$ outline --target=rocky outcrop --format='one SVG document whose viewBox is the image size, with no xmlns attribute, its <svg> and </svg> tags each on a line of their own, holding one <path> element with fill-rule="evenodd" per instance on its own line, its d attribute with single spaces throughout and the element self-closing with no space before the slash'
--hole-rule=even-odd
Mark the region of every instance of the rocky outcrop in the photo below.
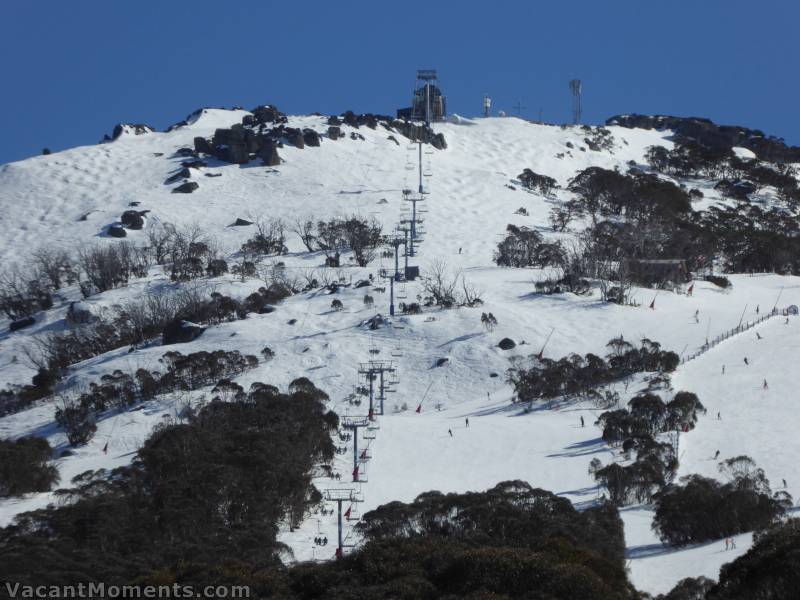
<svg viewBox="0 0 800 600">
<path fill-rule="evenodd" d="M 334 140 L 338 140 L 341 136 L 341 127 L 333 125 L 329 126 L 327 132 L 329 139 Z"/>
<path fill-rule="evenodd" d="M 738 126 L 718 125 L 706 118 L 690 117 L 680 117 L 661 115 L 644 115 L 632 114 L 613 116 L 606 121 L 606 125 L 612 125 L 629 128 L 664 130 L 671 130 L 680 138 L 693 141 L 709 148 L 728 149 L 735 147 L 744 147 L 754 152 L 760 160 L 770 161 L 800 162 L 800 147 L 786 145 L 783 139 L 765 135 L 762 131 Z"/>
</svg>

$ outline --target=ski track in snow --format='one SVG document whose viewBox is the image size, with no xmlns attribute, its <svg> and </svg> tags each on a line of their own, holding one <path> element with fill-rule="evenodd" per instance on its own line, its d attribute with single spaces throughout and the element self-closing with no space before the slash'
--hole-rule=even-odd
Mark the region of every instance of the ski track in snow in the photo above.
<svg viewBox="0 0 800 600">
<path fill-rule="evenodd" d="M 423 271 L 440 257 L 483 292 L 484 306 L 395 317 L 389 327 L 371 332 L 358 324 L 378 311 L 386 315 L 389 295 L 372 291 L 376 309 L 363 308 L 364 289 L 342 289 L 343 312 L 330 311 L 331 296 L 317 292 L 300 294 L 283 302 L 276 312 L 210 328 L 195 342 L 171 348 L 184 352 L 221 348 L 257 355 L 265 345 L 276 351 L 275 359 L 236 379 L 244 386 L 259 380 L 285 387 L 295 377 L 306 376 L 331 395 L 331 407 L 341 414 L 365 414 L 343 400 L 357 381 L 357 364 L 370 359 L 369 347 L 380 349 L 378 358 L 396 360 L 400 381 L 397 394 L 391 395 L 374 440 L 362 444 L 372 457 L 362 471 L 368 482 L 351 484 L 352 448 L 334 460 L 342 481 L 316 480 L 318 487 L 352 488 L 365 501 L 354 505 L 346 543 L 357 543 L 351 524 L 364 512 L 391 500 L 411 501 L 424 490 L 451 492 L 486 489 L 503 480 L 521 479 L 565 496 L 581 508 L 597 500 L 598 490 L 587 470 L 590 459 L 622 460 L 601 441 L 594 420 L 601 411 L 583 406 L 525 412 L 510 404 L 511 388 L 503 381 L 509 357 L 537 353 L 552 328 L 556 328 L 544 354 L 555 359 L 573 352 L 605 354 L 606 341 L 621 334 L 631 342 L 647 337 L 681 354 L 692 354 L 709 338 L 735 327 L 741 318 L 754 320 L 756 308 L 800 304 L 800 278 L 772 276 L 732 276 L 733 288 L 724 292 L 707 282 L 696 282 L 693 297 L 637 289 L 638 308 L 602 304 L 597 296 L 532 296 L 540 271 L 492 267 L 492 254 L 508 222 L 548 231 L 547 213 L 554 202 L 570 198 L 565 191 L 550 199 L 505 185 L 526 167 L 555 178 L 563 186 L 579 170 L 591 165 L 625 169 L 629 159 L 642 163 L 646 147 L 656 144 L 670 146 L 669 133 L 610 127 L 615 139 L 614 153 L 581 151 L 585 131 L 497 118 L 473 121 L 469 127 L 445 122 L 434 127 L 446 137 L 448 149 L 423 155 L 433 172 L 423 212 L 425 235 L 416 260 Z M 321 148 L 280 148 L 284 163 L 276 168 L 215 162 L 192 176 L 201 186 L 194 194 L 172 194 L 163 181 L 181 166 L 173 151 L 242 119 L 243 111 L 207 110 L 190 125 L 169 133 L 124 136 L 115 142 L 78 148 L 0 166 L 0 250 L 5 264 L 24 261 L 40 245 L 72 247 L 84 243 L 118 243 L 102 233 L 135 201 L 148 213 L 146 228 L 157 221 L 200 226 L 232 252 L 253 233 L 253 227 L 228 227 L 235 219 L 261 216 L 326 218 L 354 214 L 375 216 L 390 230 L 405 211 L 399 190 L 415 186 L 416 150 L 386 139 L 388 130 L 359 128 L 366 141 L 323 139 Z M 696 392 L 709 411 L 695 430 L 680 437 L 680 474 L 717 475 L 713 453 L 719 448 L 720 459 L 747 453 L 764 469 L 776 489 L 784 477 L 794 497 L 800 492 L 792 461 L 799 453 L 791 372 L 798 355 L 797 318 L 776 317 L 681 366 L 673 376 L 673 388 Z M 716 578 L 721 565 L 747 551 L 751 534 L 737 537 L 737 550 L 725 552 L 722 541 L 681 550 L 664 548 L 650 530 L 652 512 L 647 506 L 623 509 L 631 577 L 637 588 L 653 593 L 667 592 L 682 577 L 704 575 Z M 129 463 L 155 423 L 176 416 L 183 401 L 201 402 L 202 391 L 183 398 L 165 397 L 128 412 L 102 414 L 94 440 L 57 461 L 63 487 L 86 469 L 111 468 Z M 55 307 L 39 316 L 34 328 L 7 334 L 7 320 L 0 323 L 0 385 L 28 382 L 33 372 L 23 359 L 23 347 L 31 334 L 62 329 L 68 302 L 80 298 L 77 289 L 65 289 Z M 153 345 L 128 354 L 126 347 L 72 367 L 67 384 L 79 387 L 114 369 L 156 368 L 165 348 Z M 335 515 L 312 515 L 298 530 L 280 533 L 298 561 L 332 557 L 335 546 Z M 0 419 L 0 437 L 46 436 L 58 453 L 67 447 L 64 435 L 54 427 L 52 402 Z M 155 269 L 150 277 L 87 300 L 97 309 L 173 285 Z M 52 492 L 0 501 L 0 526 L 9 523 L 17 513 L 48 505 Z M 287 269 L 298 274 L 321 266 L 322 256 L 305 254 L 295 235 L 289 235 Z M 264 284 L 224 277 L 207 284 L 223 293 L 243 297 Z M 342 274 L 353 282 L 394 263 L 380 258 L 367 268 L 343 267 Z M 323 117 L 290 117 L 290 126 L 327 130 Z M 704 208 L 720 200 L 708 183 L 691 181 L 707 195 L 694 207 Z M 492 332 L 484 331 L 479 321 L 481 311 L 492 311 L 500 322 Z M 397 294 L 415 302 L 419 284 L 399 284 Z M 519 345 L 507 353 L 496 348 L 501 338 L 512 337 Z M 128 231 L 131 241 L 144 241 L 146 231 Z M 316 536 L 327 536 L 328 546 L 314 547 Z M 433 367 L 436 359 L 449 358 L 444 367 Z M 531 216 L 513 214 L 524 206 Z M 655 296 L 656 310 L 645 308 Z M 413 411 L 424 397 L 420 415 Z"/>
</svg>

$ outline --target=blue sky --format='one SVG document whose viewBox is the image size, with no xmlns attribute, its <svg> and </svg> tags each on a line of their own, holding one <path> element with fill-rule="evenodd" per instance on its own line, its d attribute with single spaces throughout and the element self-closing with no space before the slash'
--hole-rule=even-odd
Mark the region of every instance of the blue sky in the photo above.
<svg viewBox="0 0 800 600">
<path fill-rule="evenodd" d="M 251 2 L 78 0 L 68 1 L 7 0 L 0 5 L 0 48 L 4 84 L 0 92 L 0 164 L 39 153 L 44 146 L 55 150 L 96 142 L 118 122 L 144 122 L 162 129 L 199 107 L 272 104 L 289 113 L 390 112 L 408 103 L 417 67 L 437 68 L 450 111 L 469 116 L 480 113 L 482 95 L 488 91 L 496 108 L 514 113 L 513 105 L 521 99 L 524 116 L 560 123 L 569 120 L 569 78 L 581 78 L 584 90 L 584 122 L 600 123 L 613 114 L 630 112 L 704 116 L 722 123 L 750 126 L 799 144 L 796 28 L 800 23 L 800 4 L 791 1 L 645 0 L 436 2 L 334 1 Z"/>
</svg>

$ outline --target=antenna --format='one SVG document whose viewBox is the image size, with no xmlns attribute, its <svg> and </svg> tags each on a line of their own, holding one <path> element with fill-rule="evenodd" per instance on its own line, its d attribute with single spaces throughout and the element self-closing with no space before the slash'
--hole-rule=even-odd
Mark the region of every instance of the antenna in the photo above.
<svg viewBox="0 0 800 600">
<path fill-rule="evenodd" d="M 569 81 L 569 85 L 573 99 L 572 107 L 573 119 L 573 124 L 579 124 L 581 120 L 582 107 L 581 106 L 581 81 L 578 79 L 574 79 Z"/>
<path fill-rule="evenodd" d="M 483 98 L 483 103 L 484 117 L 489 117 L 490 115 L 490 110 L 492 102 L 490 97 L 486 93 Z"/>
</svg>

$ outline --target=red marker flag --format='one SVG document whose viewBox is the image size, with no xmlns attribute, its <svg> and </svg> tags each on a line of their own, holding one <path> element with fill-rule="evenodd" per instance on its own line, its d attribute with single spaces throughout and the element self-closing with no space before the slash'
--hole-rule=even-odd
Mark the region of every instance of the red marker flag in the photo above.
<svg viewBox="0 0 800 600">
<path fill-rule="evenodd" d="M 692 296 L 693 294 L 693 290 L 694 284 L 692 283 L 689 288 L 688 287 L 687 294 L 688 296 Z"/>
</svg>

